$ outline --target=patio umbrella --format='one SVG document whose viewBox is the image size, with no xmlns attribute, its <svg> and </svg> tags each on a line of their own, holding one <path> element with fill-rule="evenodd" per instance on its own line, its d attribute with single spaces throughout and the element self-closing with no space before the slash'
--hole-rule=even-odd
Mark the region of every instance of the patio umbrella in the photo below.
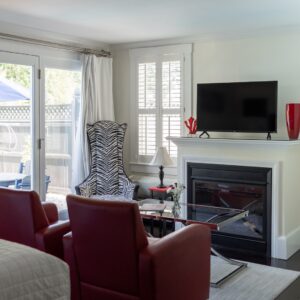
<svg viewBox="0 0 300 300">
<path fill-rule="evenodd" d="M 31 99 L 30 91 L 27 89 L 7 79 L 0 76 L 0 102 L 9 102 L 29 100 Z M 7 151 L 15 150 L 17 146 L 17 138 L 16 134 L 13 129 L 10 125 L 5 123 L 0 123 L 0 150 Z"/>
<path fill-rule="evenodd" d="M 29 89 L 27 89 L 17 84 L 2 77 L 0 77 L 0 101 L 2 102 L 19 101 L 26 100 L 30 100 L 31 98 L 30 92 Z"/>
</svg>

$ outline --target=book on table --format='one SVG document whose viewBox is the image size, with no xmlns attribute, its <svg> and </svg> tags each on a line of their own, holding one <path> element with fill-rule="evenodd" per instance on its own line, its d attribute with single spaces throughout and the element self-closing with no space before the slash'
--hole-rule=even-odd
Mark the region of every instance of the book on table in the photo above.
<svg viewBox="0 0 300 300">
<path fill-rule="evenodd" d="M 166 204 L 162 203 L 152 204 L 154 203 L 145 203 L 140 206 L 140 210 L 143 211 L 163 212 L 165 210 L 166 206 Z"/>
</svg>

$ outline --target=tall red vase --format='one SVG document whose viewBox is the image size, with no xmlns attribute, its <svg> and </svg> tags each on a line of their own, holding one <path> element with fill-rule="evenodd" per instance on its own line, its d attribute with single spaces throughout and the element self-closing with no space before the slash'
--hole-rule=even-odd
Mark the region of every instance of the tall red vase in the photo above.
<svg viewBox="0 0 300 300">
<path fill-rule="evenodd" d="M 286 121 L 288 133 L 290 139 L 298 139 L 300 127 L 300 103 L 290 103 L 286 104 Z"/>
</svg>

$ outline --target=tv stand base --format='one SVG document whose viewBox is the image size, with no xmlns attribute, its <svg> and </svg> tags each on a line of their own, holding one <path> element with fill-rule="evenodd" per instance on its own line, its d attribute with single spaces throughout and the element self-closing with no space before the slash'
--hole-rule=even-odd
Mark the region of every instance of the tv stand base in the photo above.
<svg viewBox="0 0 300 300">
<path fill-rule="evenodd" d="M 199 136 L 200 139 L 203 135 L 207 135 L 207 138 L 210 138 L 210 136 L 208 132 L 207 131 L 203 131 Z"/>
<path fill-rule="evenodd" d="M 267 135 L 267 140 L 271 140 L 271 133 L 269 131 Z"/>
</svg>

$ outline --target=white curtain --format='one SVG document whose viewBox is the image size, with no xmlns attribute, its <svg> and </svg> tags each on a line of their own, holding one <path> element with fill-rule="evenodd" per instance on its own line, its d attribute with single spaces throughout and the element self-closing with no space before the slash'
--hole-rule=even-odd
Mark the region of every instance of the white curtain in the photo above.
<svg viewBox="0 0 300 300">
<path fill-rule="evenodd" d="M 89 165 L 90 161 L 89 154 L 89 147 L 86 132 L 86 125 L 94 123 L 101 120 L 115 120 L 114 113 L 112 86 L 112 58 L 100 57 L 89 54 L 82 55 L 82 92 L 79 121 L 76 135 L 73 165 L 73 186 L 74 186 L 82 182 L 89 174 Z"/>
</svg>

